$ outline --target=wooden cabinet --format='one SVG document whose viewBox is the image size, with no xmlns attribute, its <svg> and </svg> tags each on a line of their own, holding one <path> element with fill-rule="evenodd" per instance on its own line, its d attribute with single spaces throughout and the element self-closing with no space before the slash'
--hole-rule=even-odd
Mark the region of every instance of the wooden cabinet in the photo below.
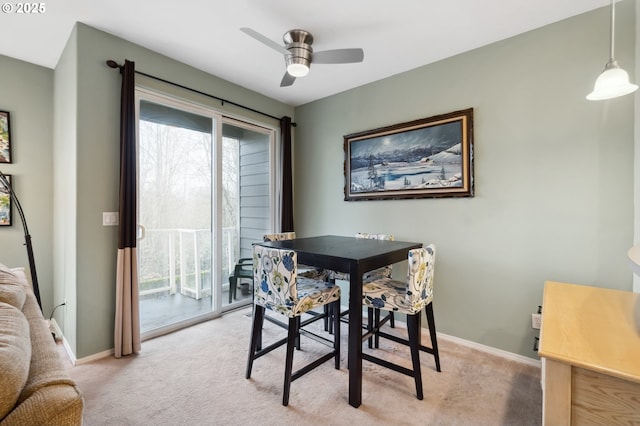
<svg viewBox="0 0 640 426">
<path fill-rule="evenodd" d="M 543 404 L 543 425 L 601 425 L 640 424 L 640 295 L 631 292 L 555 282 L 546 282 L 544 290 L 541 332 L 539 354 L 542 360 Z"/>
</svg>

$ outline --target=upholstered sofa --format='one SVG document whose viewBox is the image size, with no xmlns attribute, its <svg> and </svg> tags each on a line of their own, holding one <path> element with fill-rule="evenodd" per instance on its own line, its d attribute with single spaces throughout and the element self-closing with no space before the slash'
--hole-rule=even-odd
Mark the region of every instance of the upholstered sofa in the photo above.
<svg viewBox="0 0 640 426">
<path fill-rule="evenodd" d="M 82 425 L 83 399 L 76 385 L 67 373 L 47 324 L 39 307 L 31 287 L 22 268 L 10 269 L 0 263 L 0 426 L 53 425 Z"/>
</svg>

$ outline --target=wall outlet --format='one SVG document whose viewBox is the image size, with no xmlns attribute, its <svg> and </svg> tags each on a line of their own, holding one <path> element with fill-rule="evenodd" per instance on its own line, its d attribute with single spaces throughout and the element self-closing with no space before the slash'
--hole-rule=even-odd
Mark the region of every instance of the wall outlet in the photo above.
<svg viewBox="0 0 640 426">
<path fill-rule="evenodd" d="M 535 329 L 540 329 L 541 327 L 541 314 L 536 313 L 532 313 L 532 328 Z"/>
</svg>

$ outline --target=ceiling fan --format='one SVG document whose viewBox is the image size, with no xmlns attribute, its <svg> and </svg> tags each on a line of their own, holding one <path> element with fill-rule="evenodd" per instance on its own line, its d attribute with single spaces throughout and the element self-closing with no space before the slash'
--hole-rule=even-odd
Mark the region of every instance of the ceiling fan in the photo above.
<svg viewBox="0 0 640 426">
<path fill-rule="evenodd" d="M 302 77 L 308 74 L 311 63 L 324 64 L 338 64 L 362 62 L 365 54 L 361 48 L 353 48 L 329 50 L 314 52 L 311 46 L 313 42 L 313 36 L 308 32 L 304 30 L 296 29 L 288 31 L 283 35 L 284 46 L 281 45 L 265 36 L 250 28 L 242 27 L 241 31 L 264 44 L 285 55 L 286 71 L 282 79 L 280 86 L 282 87 L 291 86 L 297 77 Z"/>
</svg>

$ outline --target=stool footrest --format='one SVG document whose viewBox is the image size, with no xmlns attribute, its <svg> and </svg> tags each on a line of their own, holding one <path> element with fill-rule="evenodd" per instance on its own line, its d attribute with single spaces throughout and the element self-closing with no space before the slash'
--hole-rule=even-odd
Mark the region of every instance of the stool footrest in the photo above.
<svg viewBox="0 0 640 426">
<path fill-rule="evenodd" d="M 322 364 L 331 359 L 335 357 L 335 351 L 326 354 L 314 361 L 308 364 L 296 371 L 292 373 L 291 381 L 293 381 L 307 373 Z"/>
<path fill-rule="evenodd" d="M 397 336 L 386 333 L 382 331 L 378 331 L 378 335 L 385 338 L 407 346 L 410 346 L 409 340 L 401 338 Z M 423 345 L 419 345 L 419 349 L 425 352 L 432 354 L 434 354 L 434 350 L 431 348 L 427 347 Z M 374 334 L 375 330 L 374 330 L 370 333 L 366 333 L 369 334 Z"/>
<path fill-rule="evenodd" d="M 257 351 L 254 355 L 254 359 L 256 359 L 282 346 L 287 343 L 287 339 L 286 337 L 274 343 L 273 343 L 268 346 Z"/>
<path fill-rule="evenodd" d="M 368 354 L 363 353 L 362 356 L 363 360 L 367 360 L 368 361 L 382 366 L 393 370 L 411 377 L 414 377 L 414 372 L 409 369 L 388 361 L 382 359 Z"/>
</svg>

